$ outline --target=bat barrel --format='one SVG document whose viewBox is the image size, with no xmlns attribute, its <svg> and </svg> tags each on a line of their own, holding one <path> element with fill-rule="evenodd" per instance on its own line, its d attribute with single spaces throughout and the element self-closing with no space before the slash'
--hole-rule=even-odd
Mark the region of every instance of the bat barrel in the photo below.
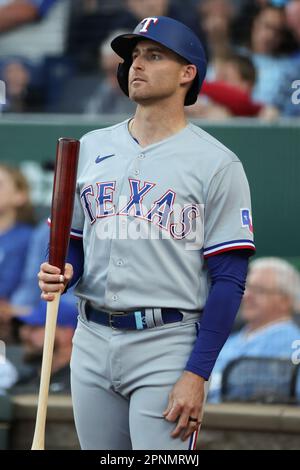
<svg viewBox="0 0 300 470">
<path fill-rule="evenodd" d="M 80 143 L 77 139 L 65 138 L 59 138 L 57 145 L 55 173 L 52 198 L 51 227 L 49 253 L 49 263 L 60 268 L 63 274 L 64 269 L 65 259 L 68 247 L 72 216 L 76 183 L 76 177 Z"/>
</svg>

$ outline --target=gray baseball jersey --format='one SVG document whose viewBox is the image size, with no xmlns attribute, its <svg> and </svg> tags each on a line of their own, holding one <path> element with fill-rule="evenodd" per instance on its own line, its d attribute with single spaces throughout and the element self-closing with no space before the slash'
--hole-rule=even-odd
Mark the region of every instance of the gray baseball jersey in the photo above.
<svg viewBox="0 0 300 470">
<path fill-rule="evenodd" d="M 133 138 L 128 129 L 129 119 L 117 125 L 88 133 L 82 137 L 78 172 L 76 197 L 71 235 L 76 238 L 83 238 L 84 252 L 84 274 L 76 288 L 76 293 L 80 298 L 89 300 L 100 309 L 118 311 L 152 307 L 176 308 L 186 312 L 195 312 L 203 309 L 209 292 L 209 280 L 205 261 L 206 257 L 234 249 L 254 249 L 249 186 L 241 163 L 237 156 L 210 135 L 191 123 L 175 135 L 143 148 Z"/>
</svg>

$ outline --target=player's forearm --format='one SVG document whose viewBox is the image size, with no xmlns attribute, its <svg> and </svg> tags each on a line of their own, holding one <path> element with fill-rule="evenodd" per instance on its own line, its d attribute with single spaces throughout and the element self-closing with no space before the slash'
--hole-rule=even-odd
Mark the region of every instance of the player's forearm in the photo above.
<svg viewBox="0 0 300 470">
<path fill-rule="evenodd" d="M 23 24 L 29 23 L 35 21 L 38 17 L 38 11 L 37 7 L 29 3 L 25 2 L 16 2 L 7 5 L 0 8 L 0 33 L 2 33 L 13 29 Z"/>
<path fill-rule="evenodd" d="M 219 354 L 231 331 L 243 296 L 248 264 L 248 259 L 246 254 L 242 255 L 230 253 L 216 256 L 210 261 L 212 277 L 212 287 L 204 310 L 199 333 L 191 355 L 187 364 L 186 369 L 208 380 Z"/>
</svg>

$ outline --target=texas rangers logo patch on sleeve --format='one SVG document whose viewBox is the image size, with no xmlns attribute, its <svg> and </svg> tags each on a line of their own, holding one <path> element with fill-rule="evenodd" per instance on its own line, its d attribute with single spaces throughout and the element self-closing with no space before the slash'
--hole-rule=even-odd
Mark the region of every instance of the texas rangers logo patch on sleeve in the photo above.
<svg viewBox="0 0 300 470">
<path fill-rule="evenodd" d="M 253 229 L 252 218 L 250 210 L 247 208 L 242 208 L 241 211 L 241 219 L 242 227 L 245 228 L 247 227 L 251 233 L 253 233 Z"/>
</svg>

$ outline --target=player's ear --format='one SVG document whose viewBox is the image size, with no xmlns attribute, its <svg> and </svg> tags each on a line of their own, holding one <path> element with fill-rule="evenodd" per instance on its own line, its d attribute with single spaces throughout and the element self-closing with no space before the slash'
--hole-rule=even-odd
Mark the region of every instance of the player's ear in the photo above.
<svg viewBox="0 0 300 470">
<path fill-rule="evenodd" d="M 187 64 L 182 67 L 182 73 L 181 82 L 183 85 L 188 84 L 192 84 L 197 74 L 197 68 L 195 65 L 191 64 Z"/>
</svg>

